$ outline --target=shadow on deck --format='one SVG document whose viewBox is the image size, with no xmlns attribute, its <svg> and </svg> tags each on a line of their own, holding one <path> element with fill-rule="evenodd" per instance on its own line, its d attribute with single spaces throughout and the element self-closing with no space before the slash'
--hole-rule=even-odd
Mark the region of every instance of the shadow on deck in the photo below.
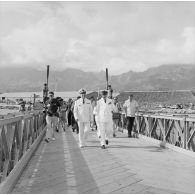
<svg viewBox="0 0 195 195">
<path fill-rule="evenodd" d="M 86 148 L 78 148 L 78 138 L 77 134 L 72 133 L 71 129 L 67 129 L 65 133 L 62 131 L 56 134 L 56 140 L 47 144 L 43 141 L 27 166 L 15 187 L 12 193 L 66 193 L 91 193 L 119 193 L 180 193 L 195 193 L 195 166 L 194 159 L 168 149 L 164 149 L 157 146 L 144 140 L 131 138 L 129 140 L 124 133 L 118 132 L 116 138 L 111 138 L 109 146 L 106 150 L 102 150 L 98 139 L 95 132 L 90 132 Z"/>
</svg>

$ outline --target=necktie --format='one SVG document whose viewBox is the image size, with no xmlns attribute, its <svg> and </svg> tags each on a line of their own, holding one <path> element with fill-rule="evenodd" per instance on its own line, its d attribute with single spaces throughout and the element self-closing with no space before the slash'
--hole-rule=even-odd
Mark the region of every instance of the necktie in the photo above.
<svg viewBox="0 0 195 195">
<path fill-rule="evenodd" d="M 83 98 L 83 104 L 85 104 L 85 100 Z"/>
<path fill-rule="evenodd" d="M 104 100 L 106 104 L 106 99 L 104 99 Z"/>
</svg>

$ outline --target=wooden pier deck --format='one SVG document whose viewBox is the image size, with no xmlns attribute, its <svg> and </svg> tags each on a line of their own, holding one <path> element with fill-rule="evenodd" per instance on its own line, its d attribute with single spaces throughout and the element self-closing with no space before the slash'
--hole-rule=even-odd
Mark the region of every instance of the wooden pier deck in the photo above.
<svg viewBox="0 0 195 195">
<path fill-rule="evenodd" d="M 125 133 L 117 132 L 117 138 L 111 138 L 108 148 L 104 150 L 100 148 L 100 144 L 95 132 L 91 130 L 88 140 L 86 148 L 78 148 L 78 136 L 69 129 L 56 134 L 56 140 L 47 144 L 43 140 L 24 171 L 21 176 L 12 193 L 34 193 L 32 194 L 41 193 L 47 194 L 50 193 L 66 193 L 70 194 L 83 193 L 87 194 L 110 193 L 115 193 L 119 194 L 126 193 L 140 194 L 147 193 L 167 194 L 168 193 L 195 193 L 195 159 L 180 153 L 174 151 L 170 149 L 164 149 L 160 148 L 154 144 L 142 139 L 128 138 Z"/>
</svg>

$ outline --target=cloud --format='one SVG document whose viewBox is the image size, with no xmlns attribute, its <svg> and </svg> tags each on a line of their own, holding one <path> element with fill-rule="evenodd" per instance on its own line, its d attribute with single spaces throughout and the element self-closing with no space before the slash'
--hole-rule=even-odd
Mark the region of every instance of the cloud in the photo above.
<svg viewBox="0 0 195 195">
<path fill-rule="evenodd" d="M 51 65 L 53 69 L 63 69 L 67 67 L 79 68 L 83 70 L 92 71 L 99 71 L 108 67 L 112 74 L 117 74 L 131 70 L 138 71 L 143 71 L 150 67 L 160 65 L 166 63 L 195 63 L 194 55 L 195 45 L 195 2 L 6 2 L 0 2 L 0 25 L 3 27 L 0 33 L 0 66 L 29 66 L 33 64 L 37 68 L 44 68 L 47 64 Z"/>
<path fill-rule="evenodd" d="M 188 54 L 195 54 L 195 27 L 186 27 L 184 30 L 183 34 L 182 34 L 185 39 L 184 48 L 184 52 Z"/>
</svg>

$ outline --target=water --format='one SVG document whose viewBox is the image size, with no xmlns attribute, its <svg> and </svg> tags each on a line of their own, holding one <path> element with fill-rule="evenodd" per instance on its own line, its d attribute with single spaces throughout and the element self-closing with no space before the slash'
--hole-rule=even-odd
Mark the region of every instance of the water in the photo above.
<svg viewBox="0 0 195 195">
<path fill-rule="evenodd" d="M 43 92 L 16 92 L 12 93 L 6 93 L 0 94 L 0 99 L 1 101 L 4 96 L 5 100 L 9 100 L 8 99 L 14 102 L 15 101 L 18 99 L 22 98 L 23 99 L 26 101 L 33 101 L 34 94 L 36 94 L 38 97 L 35 99 L 42 101 L 43 99 Z M 67 92 L 55 92 L 55 97 L 61 97 L 65 100 L 67 101 L 70 98 L 74 99 L 79 95 L 78 91 L 71 91 Z M 10 113 L 14 113 L 19 111 L 19 107 L 17 111 L 17 109 L 5 109 L 7 108 L 2 109 L 2 107 L 4 107 L 8 104 L 2 103 L 0 103 L 0 115 L 6 115 Z M 92 91 L 88 91 L 89 94 Z M 9 105 L 11 105 L 10 103 Z"/>
<path fill-rule="evenodd" d="M 2 97 L 6 97 L 5 98 L 10 100 L 14 100 L 22 98 L 25 100 L 32 101 L 35 93 L 36 95 L 40 96 L 36 99 L 41 99 L 42 101 L 43 93 L 44 92 L 15 92 L 13 93 L 6 93 L 0 94 L 0 99 L 2 99 Z M 69 98 L 75 98 L 79 95 L 78 91 L 72 91 L 70 92 L 55 92 L 55 96 L 58 97 L 58 96 L 64 98 L 65 100 Z"/>
</svg>

